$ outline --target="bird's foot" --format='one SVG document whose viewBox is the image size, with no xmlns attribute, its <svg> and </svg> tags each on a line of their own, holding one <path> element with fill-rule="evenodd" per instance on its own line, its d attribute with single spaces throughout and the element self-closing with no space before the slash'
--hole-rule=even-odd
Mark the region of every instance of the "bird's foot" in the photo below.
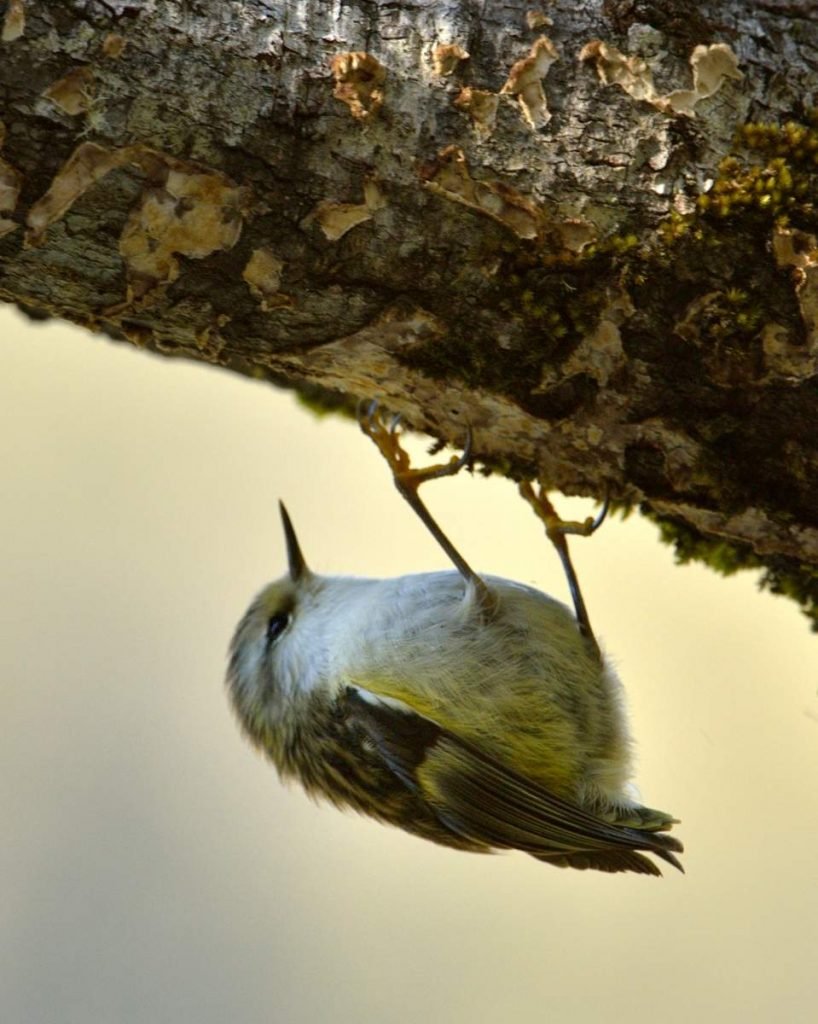
<svg viewBox="0 0 818 1024">
<path fill-rule="evenodd" d="M 599 527 L 606 517 L 609 502 L 607 496 L 601 510 L 596 517 L 589 516 L 584 521 L 562 520 L 548 497 L 543 483 L 538 481 L 536 491 L 531 481 L 523 481 L 519 486 L 519 492 L 531 506 L 544 525 L 549 539 L 556 543 L 556 538 L 569 535 L 591 536 Z"/>
<path fill-rule="evenodd" d="M 378 410 L 378 401 L 371 401 L 359 406 L 358 418 L 362 431 L 374 442 L 389 465 L 398 488 L 405 496 L 407 492 L 416 493 L 421 484 L 429 480 L 456 475 L 469 460 L 471 449 L 471 431 L 467 428 L 466 442 L 461 456 L 453 456 L 449 461 L 421 468 L 412 468 L 408 454 L 401 446 L 400 416 L 396 415 L 387 420 Z"/>
</svg>

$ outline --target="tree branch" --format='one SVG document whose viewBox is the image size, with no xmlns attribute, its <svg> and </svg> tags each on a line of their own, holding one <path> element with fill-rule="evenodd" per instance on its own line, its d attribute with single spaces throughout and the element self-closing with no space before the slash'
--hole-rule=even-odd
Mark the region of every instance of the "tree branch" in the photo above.
<svg viewBox="0 0 818 1024">
<path fill-rule="evenodd" d="M 188 356 L 298 389 L 315 402 L 350 407 L 359 396 L 375 396 L 414 425 L 456 444 L 470 423 L 477 457 L 513 476 L 537 475 L 568 492 L 610 495 L 669 522 L 682 549 L 729 569 L 740 563 L 765 565 L 772 583 L 815 608 L 818 526 L 816 359 L 818 355 L 818 121 L 813 111 L 818 25 L 788 4 L 584 2 L 532 11 L 527 4 L 412 3 L 156 4 L 77 2 L 6 4 L 0 71 L 0 297 L 38 316 L 57 316 L 167 355 Z"/>
</svg>

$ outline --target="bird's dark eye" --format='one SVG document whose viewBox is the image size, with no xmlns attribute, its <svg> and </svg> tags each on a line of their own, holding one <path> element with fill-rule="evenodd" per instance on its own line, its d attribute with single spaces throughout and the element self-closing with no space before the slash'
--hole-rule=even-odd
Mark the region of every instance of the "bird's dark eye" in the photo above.
<svg viewBox="0 0 818 1024">
<path fill-rule="evenodd" d="M 279 637 L 289 623 L 290 616 L 284 612 L 273 614 L 268 620 L 266 632 L 266 641 L 269 646 Z"/>
</svg>

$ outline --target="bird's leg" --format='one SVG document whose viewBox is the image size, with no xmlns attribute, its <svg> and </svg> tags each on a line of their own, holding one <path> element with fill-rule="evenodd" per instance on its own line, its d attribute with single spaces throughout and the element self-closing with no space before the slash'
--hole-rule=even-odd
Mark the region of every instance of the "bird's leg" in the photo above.
<svg viewBox="0 0 818 1024">
<path fill-rule="evenodd" d="M 608 509 L 607 497 L 600 513 L 595 517 L 589 517 L 582 522 L 562 520 L 551 503 L 541 482 L 536 492 L 530 481 L 524 481 L 519 486 L 520 493 L 532 507 L 545 526 L 546 534 L 556 549 L 565 571 L 575 610 L 575 614 L 580 632 L 601 661 L 601 655 L 598 644 L 594 635 L 575 571 L 571 561 L 566 538 L 568 534 L 590 536 L 602 524 Z"/>
<path fill-rule="evenodd" d="M 494 597 L 485 582 L 468 564 L 442 530 L 418 495 L 418 489 L 425 481 L 456 475 L 469 460 L 471 447 L 471 431 L 468 431 L 463 453 L 460 457 L 454 456 L 447 462 L 423 468 L 411 468 L 409 456 L 400 445 L 399 416 L 394 417 L 388 427 L 377 412 L 378 403 L 374 401 L 360 406 L 358 417 L 362 431 L 375 443 L 391 468 L 396 487 L 440 545 L 468 584 L 473 586 L 481 609 L 484 614 L 490 614 L 495 606 Z"/>
</svg>

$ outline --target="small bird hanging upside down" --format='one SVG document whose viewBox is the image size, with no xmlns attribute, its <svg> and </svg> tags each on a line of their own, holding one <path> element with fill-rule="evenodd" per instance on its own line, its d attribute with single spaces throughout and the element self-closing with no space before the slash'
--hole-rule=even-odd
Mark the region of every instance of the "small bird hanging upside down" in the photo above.
<svg viewBox="0 0 818 1024">
<path fill-rule="evenodd" d="M 599 651 L 568 553 L 566 533 L 591 534 L 605 515 L 579 524 L 560 520 L 542 489 L 524 482 L 520 491 L 542 520 L 566 571 L 576 613 L 543 593 L 514 581 L 475 573 L 449 541 L 417 495 L 421 482 L 458 473 L 470 454 L 426 469 L 413 469 L 399 442 L 397 420 L 387 427 L 373 402 L 361 414 L 361 426 L 390 464 L 397 487 L 450 557 L 457 571 L 415 574 L 386 580 L 321 576 L 308 569 L 286 510 L 281 506 L 289 563 L 289 574 L 261 590 L 238 625 L 232 642 L 227 680 L 232 701 L 246 734 L 274 763 L 282 779 L 297 778 L 307 791 L 444 845 L 480 853 L 515 848 L 547 863 L 584 869 L 661 874 L 648 852 L 680 869 L 681 842 L 667 833 L 676 819 L 628 797 L 630 740 L 625 726 L 621 685 Z"/>
</svg>

